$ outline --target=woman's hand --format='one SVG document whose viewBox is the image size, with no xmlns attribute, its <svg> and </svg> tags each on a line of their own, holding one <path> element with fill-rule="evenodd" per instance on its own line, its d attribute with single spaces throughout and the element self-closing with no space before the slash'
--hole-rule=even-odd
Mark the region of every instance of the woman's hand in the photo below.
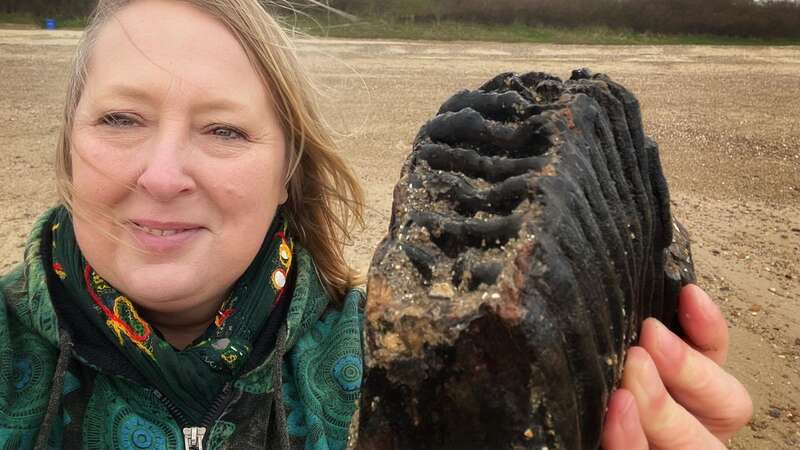
<svg viewBox="0 0 800 450">
<path fill-rule="evenodd" d="M 655 319 L 648 319 L 643 324 L 639 345 L 628 350 L 622 385 L 611 397 L 602 437 L 603 450 L 711 450 L 726 449 L 724 443 L 749 421 L 752 415 L 752 402 L 744 386 L 722 368 L 728 353 L 729 338 L 727 325 L 721 312 L 706 293 L 696 286 L 690 284 L 681 291 L 679 302 L 679 320 L 686 334 L 686 343 Z"/>
</svg>

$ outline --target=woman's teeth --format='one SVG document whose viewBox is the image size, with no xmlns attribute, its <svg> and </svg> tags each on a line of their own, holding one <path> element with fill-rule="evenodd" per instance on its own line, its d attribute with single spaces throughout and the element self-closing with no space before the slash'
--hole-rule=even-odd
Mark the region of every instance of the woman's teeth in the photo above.
<svg viewBox="0 0 800 450">
<path fill-rule="evenodd" d="M 147 233 L 156 236 L 169 236 L 174 235 L 181 232 L 186 231 L 185 229 L 156 229 L 137 224 L 135 224 L 138 228 Z"/>
</svg>

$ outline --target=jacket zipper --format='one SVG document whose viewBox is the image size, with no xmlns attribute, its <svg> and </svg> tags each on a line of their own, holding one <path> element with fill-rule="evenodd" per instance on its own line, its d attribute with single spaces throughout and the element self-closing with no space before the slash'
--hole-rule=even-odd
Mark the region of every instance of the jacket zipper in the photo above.
<svg viewBox="0 0 800 450">
<path fill-rule="evenodd" d="M 203 450 L 203 442 L 204 436 L 206 432 L 206 427 L 193 427 L 189 428 L 183 428 L 184 442 L 184 446 L 186 450 Z"/>
<path fill-rule="evenodd" d="M 204 450 L 204 438 L 210 426 L 219 418 L 227 404 L 230 397 L 231 389 L 231 384 L 226 382 L 221 392 L 214 401 L 198 426 L 191 426 L 190 422 L 184 414 L 162 393 L 155 388 L 154 395 L 162 402 L 181 428 L 184 436 L 184 450 Z"/>
</svg>

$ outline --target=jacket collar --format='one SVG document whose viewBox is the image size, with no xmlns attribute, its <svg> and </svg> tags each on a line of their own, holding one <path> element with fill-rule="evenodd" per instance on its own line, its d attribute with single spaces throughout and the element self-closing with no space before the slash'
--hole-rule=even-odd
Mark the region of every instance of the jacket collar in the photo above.
<svg viewBox="0 0 800 450">
<path fill-rule="evenodd" d="M 18 288 L 25 290 L 25 295 L 15 295 L 11 300 L 17 316 L 24 325 L 41 336 L 54 348 L 58 348 L 59 336 L 58 317 L 53 305 L 47 282 L 47 270 L 42 251 L 43 233 L 51 231 L 44 229 L 54 211 L 50 208 L 36 220 L 26 242 L 22 267 L 15 270 L 21 270 Z M 322 284 L 311 256 L 304 248 L 297 246 L 296 250 L 297 266 L 297 278 L 287 317 L 286 349 L 291 349 L 295 343 L 320 317 L 329 305 L 329 297 Z M 348 296 L 357 295 L 363 297 L 363 291 L 354 289 L 349 292 Z"/>
</svg>

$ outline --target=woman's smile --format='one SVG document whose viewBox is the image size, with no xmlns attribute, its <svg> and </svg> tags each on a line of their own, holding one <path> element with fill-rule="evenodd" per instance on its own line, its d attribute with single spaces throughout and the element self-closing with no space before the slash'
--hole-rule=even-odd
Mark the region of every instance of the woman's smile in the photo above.
<svg viewBox="0 0 800 450">
<path fill-rule="evenodd" d="M 194 239 L 198 237 L 202 231 L 208 231 L 203 227 L 196 224 L 181 222 L 164 222 L 142 219 L 130 220 L 132 234 L 142 250 L 146 252 L 165 253 L 179 250 L 189 245 Z"/>
</svg>

